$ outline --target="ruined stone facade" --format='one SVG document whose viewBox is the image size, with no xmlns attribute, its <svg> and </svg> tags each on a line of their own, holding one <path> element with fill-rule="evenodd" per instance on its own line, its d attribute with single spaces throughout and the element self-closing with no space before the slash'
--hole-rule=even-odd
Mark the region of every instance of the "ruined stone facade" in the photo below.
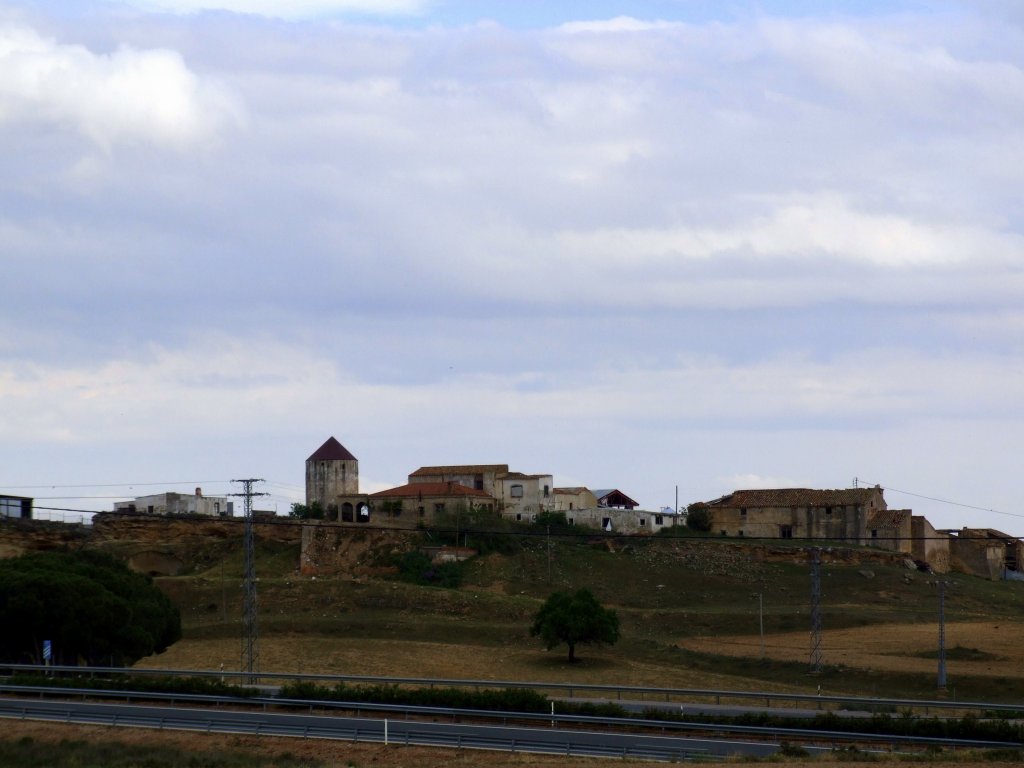
<svg viewBox="0 0 1024 768">
<path fill-rule="evenodd" d="M 712 524 L 711 532 L 727 536 L 743 536 L 765 538 L 823 539 L 867 544 L 871 538 L 867 522 L 879 513 L 887 510 L 882 489 L 877 487 L 831 490 L 799 489 L 773 489 L 739 490 L 713 501 L 694 504 L 690 508 L 705 508 L 709 513 Z M 907 536 L 911 532 L 907 519 Z"/>
</svg>

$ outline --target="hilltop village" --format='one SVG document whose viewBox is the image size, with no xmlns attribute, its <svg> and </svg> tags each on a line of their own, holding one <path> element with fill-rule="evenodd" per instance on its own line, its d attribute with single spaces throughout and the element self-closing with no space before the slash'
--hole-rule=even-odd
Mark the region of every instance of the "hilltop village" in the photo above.
<svg viewBox="0 0 1024 768">
<path fill-rule="evenodd" d="M 668 508 L 655 512 L 640 509 L 638 503 L 619 488 L 556 487 L 552 474 L 528 474 L 511 470 L 507 464 L 423 466 L 411 472 L 403 485 L 373 493 L 359 491 L 359 460 L 334 437 L 330 437 L 305 462 L 305 505 L 296 505 L 311 513 L 302 523 L 312 529 L 319 525 L 402 530 L 424 529 L 446 515 L 469 511 L 495 513 L 515 523 L 535 523 L 541 515 L 560 514 L 569 526 L 626 536 L 645 536 L 686 524 L 689 515 L 702 517 L 706 535 L 739 539 L 817 541 L 866 547 L 905 555 L 908 565 L 941 573 L 956 571 L 992 579 L 1024 579 L 1024 541 L 988 527 L 937 531 L 926 518 L 907 509 L 889 509 L 881 486 L 826 490 L 799 488 L 738 490 L 715 500 L 693 503 L 679 510 Z M 226 497 L 205 496 L 198 487 L 193 494 L 161 493 L 115 503 L 113 512 L 128 515 L 233 517 L 235 504 Z M 0 494 L 0 520 L 32 517 L 32 499 Z"/>
</svg>

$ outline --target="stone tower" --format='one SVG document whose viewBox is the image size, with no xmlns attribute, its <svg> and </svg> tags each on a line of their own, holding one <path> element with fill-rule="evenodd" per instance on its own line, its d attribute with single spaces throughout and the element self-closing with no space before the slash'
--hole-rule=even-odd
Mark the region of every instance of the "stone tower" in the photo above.
<svg viewBox="0 0 1024 768">
<path fill-rule="evenodd" d="M 358 494 L 358 460 L 332 436 L 306 460 L 306 504 L 310 505 L 317 501 L 324 510 L 337 503 L 337 496 Z"/>
</svg>

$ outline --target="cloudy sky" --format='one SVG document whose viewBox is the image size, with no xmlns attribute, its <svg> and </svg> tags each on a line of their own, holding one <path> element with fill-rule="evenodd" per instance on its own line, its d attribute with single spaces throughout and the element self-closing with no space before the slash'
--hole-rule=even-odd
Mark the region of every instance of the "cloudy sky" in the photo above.
<svg viewBox="0 0 1024 768">
<path fill-rule="evenodd" d="M 741 487 L 883 485 L 890 506 L 923 512 L 937 526 L 987 525 L 1023 536 L 1024 364 L 1024 13 L 1015 2 L 714 2 L 699 0 L 294 0 L 173 0 L 0 2 L 0 490 L 35 496 L 39 506 L 106 510 L 115 498 L 202 485 L 208 494 L 230 492 L 233 477 L 262 477 L 278 511 L 303 498 L 304 459 L 332 434 L 358 457 L 364 491 L 398 485 L 421 464 L 507 463 L 517 471 L 553 473 L 556 484 L 619 488 L 650 508 L 712 498 Z"/>
</svg>

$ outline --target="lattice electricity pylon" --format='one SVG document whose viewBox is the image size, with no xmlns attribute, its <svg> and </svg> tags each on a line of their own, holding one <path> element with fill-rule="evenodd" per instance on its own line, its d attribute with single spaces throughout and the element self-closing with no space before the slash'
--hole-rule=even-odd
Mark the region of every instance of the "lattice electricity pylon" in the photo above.
<svg viewBox="0 0 1024 768">
<path fill-rule="evenodd" d="M 945 627 L 944 604 L 946 582 L 940 579 L 938 583 L 939 591 L 939 625 L 938 666 L 937 687 L 941 690 L 945 690 L 947 685 L 946 672 Z"/>
<path fill-rule="evenodd" d="M 264 493 L 257 493 L 252 490 L 254 483 L 264 482 L 260 479 L 232 480 L 243 485 L 243 493 L 230 495 L 244 497 L 244 566 L 243 587 L 244 591 L 243 610 L 243 624 L 241 662 L 242 671 L 248 673 L 246 679 L 249 684 L 256 684 L 259 667 L 258 613 L 255 568 L 255 551 L 252 506 L 252 496 L 269 495 Z"/>
<path fill-rule="evenodd" d="M 822 665 L 821 648 L 821 632 L 822 628 L 821 613 L 821 590 L 820 567 L 821 563 L 820 548 L 811 548 L 811 622 L 810 645 L 810 673 L 815 674 L 820 673 Z"/>
</svg>

